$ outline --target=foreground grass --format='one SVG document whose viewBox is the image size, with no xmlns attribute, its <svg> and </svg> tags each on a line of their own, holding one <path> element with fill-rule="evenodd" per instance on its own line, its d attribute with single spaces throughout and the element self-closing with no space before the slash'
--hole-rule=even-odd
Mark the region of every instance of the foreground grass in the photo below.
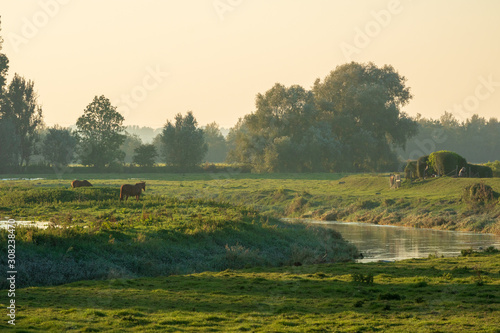
<svg viewBox="0 0 500 333">
<path fill-rule="evenodd" d="M 201 199 L 245 205 L 261 213 L 278 218 L 285 217 L 296 217 L 343 221 L 353 221 L 406 226 L 412 227 L 495 233 L 500 235 L 500 204 L 498 200 L 485 204 L 472 205 L 461 200 L 461 195 L 464 188 L 479 181 L 491 186 L 495 191 L 500 192 L 500 178 L 480 179 L 444 178 L 436 178 L 410 183 L 406 181 L 400 189 L 389 189 L 389 174 L 358 175 L 336 174 L 225 174 L 151 174 L 131 175 L 134 179 L 125 180 L 117 179 L 122 174 L 102 174 L 72 175 L 64 174 L 62 178 L 58 178 L 54 175 L 41 175 L 49 178 L 45 180 L 25 181 L 21 180 L 0 182 L 0 187 L 6 188 L 19 186 L 32 187 L 69 187 L 70 179 L 89 179 L 95 186 L 118 189 L 124 182 L 132 183 L 139 180 L 147 180 L 147 195 L 164 195 L 181 199 Z M 3 211 L 0 206 L 0 214 L 42 218 L 52 217 L 57 220 L 57 215 L 41 214 L 35 210 L 22 210 Z"/>
<path fill-rule="evenodd" d="M 82 332 L 112 331 L 129 332 L 155 331 L 160 332 L 239 332 L 243 331 L 262 332 L 375 332 L 498 332 L 500 325 L 500 255 L 482 253 L 455 258 L 414 259 L 393 263 L 377 263 L 363 264 L 345 263 L 276 268 L 258 268 L 152 278 L 128 279 L 113 279 L 106 281 L 83 281 L 55 287 L 37 287 L 18 289 L 16 293 L 17 314 L 16 329 L 26 332 L 57 331 Z M 363 282 L 363 278 L 372 277 L 374 282 Z M 7 321 L 1 321 L 0 328 L 7 328 Z"/>
</svg>

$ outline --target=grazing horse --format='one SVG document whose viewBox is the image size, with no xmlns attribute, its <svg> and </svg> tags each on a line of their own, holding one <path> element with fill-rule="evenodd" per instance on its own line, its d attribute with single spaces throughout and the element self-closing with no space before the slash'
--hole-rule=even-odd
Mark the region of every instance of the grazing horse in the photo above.
<svg viewBox="0 0 500 333">
<path fill-rule="evenodd" d="M 122 201 L 124 196 L 125 196 L 125 200 L 127 200 L 129 196 L 135 196 L 137 201 L 138 201 L 142 191 L 143 189 L 145 192 L 146 186 L 145 182 L 141 182 L 139 183 L 134 184 L 136 185 L 125 184 L 121 186 L 120 193 L 120 201 Z"/>
<path fill-rule="evenodd" d="M 82 181 L 78 180 L 74 180 L 73 182 L 72 180 L 71 186 L 72 188 L 83 187 L 92 187 L 92 185 L 89 181 L 85 180 Z"/>
</svg>

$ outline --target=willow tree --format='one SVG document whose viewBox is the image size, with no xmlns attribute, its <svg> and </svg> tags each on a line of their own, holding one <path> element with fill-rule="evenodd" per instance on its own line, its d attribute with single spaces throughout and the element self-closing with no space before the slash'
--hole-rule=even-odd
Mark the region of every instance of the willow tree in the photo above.
<svg viewBox="0 0 500 333">
<path fill-rule="evenodd" d="M 376 67 L 373 63 L 363 64 L 353 62 L 339 66 L 321 81 L 317 79 L 314 85 L 313 90 L 317 108 L 320 110 L 323 120 L 331 125 L 332 130 L 343 144 L 342 159 L 356 170 L 380 170 L 386 168 L 397 162 L 396 155 L 393 150 L 394 147 L 404 147 L 407 140 L 417 132 L 417 123 L 401 110 L 412 98 L 409 87 L 406 86 L 406 78 L 402 76 L 391 66 Z"/>
</svg>

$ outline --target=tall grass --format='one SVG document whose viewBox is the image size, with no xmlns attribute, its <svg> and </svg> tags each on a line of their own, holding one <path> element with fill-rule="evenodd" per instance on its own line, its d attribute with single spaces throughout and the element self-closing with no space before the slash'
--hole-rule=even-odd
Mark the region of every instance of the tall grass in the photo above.
<svg viewBox="0 0 500 333">
<path fill-rule="evenodd" d="M 144 196 L 140 201 L 119 202 L 116 188 L 95 188 L 76 189 L 11 187 L 1 189 L 0 206 L 10 209 L 8 213 L 17 218 L 20 214 L 33 219 L 49 217 L 56 226 L 45 230 L 19 227 L 16 231 L 16 248 L 18 275 L 17 286 L 54 285 L 79 280 L 168 275 L 258 266 L 276 266 L 291 265 L 297 262 L 310 263 L 349 261 L 356 257 L 357 251 L 354 246 L 346 243 L 338 233 L 299 223 L 289 223 L 264 216 L 250 208 L 212 200 L 192 199 L 182 200 L 161 195 Z M 7 233 L 4 229 L 0 234 L 1 243 L 6 245 Z M 6 260 L 6 249 L 2 248 L 1 263 Z M 2 281 L 0 287 L 6 287 L 6 282 Z"/>
</svg>

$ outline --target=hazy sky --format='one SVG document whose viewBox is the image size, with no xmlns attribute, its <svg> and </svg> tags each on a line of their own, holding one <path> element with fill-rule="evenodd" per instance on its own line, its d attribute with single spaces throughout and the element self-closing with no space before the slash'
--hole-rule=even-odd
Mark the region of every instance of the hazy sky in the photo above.
<svg viewBox="0 0 500 333">
<path fill-rule="evenodd" d="M 106 95 L 125 117 L 125 124 L 160 127 L 177 114 L 192 110 L 200 125 L 215 121 L 224 127 L 232 127 L 238 119 L 254 110 L 255 95 L 269 89 L 277 82 L 287 85 L 298 84 L 309 90 L 316 78 L 323 78 L 337 66 L 351 61 L 372 62 L 379 66 L 389 64 L 406 77 L 414 98 L 404 110 L 414 117 L 418 112 L 426 117 L 437 118 L 446 110 L 454 113 L 460 121 L 476 113 L 487 118 L 500 116 L 500 0 L 463 1 L 459 0 L 344 1 L 336 0 L 111 0 L 67 0 L 11 1 L 2 0 L 0 4 L 3 49 L 10 61 L 9 77 L 16 73 L 35 81 L 46 124 L 73 125 L 95 95 Z"/>
</svg>

